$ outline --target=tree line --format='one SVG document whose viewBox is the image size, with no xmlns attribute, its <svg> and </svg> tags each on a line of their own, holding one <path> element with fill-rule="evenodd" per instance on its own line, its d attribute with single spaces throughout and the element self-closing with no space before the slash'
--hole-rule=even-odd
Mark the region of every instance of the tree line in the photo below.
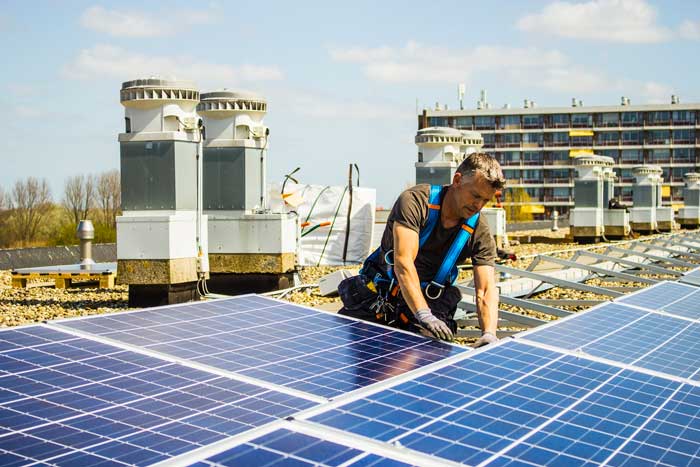
<svg viewBox="0 0 700 467">
<path fill-rule="evenodd" d="M 68 177 L 65 181 L 61 199 L 55 203 L 47 180 L 30 177 L 17 181 L 8 189 L 0 188 L 0 248 L 78 244 L 75 233 L 79 220 L 90 219 L 95 227 L 95 242 L 116 242 L 116 216 L 121 213 L 121 195 L 119 171 L 115 169 L 98 174 L 79 175 Z"/>
</svg>

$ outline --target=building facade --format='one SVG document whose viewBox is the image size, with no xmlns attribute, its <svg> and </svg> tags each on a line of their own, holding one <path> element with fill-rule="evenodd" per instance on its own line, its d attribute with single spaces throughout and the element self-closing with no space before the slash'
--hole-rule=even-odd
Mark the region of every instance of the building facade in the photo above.
<svg viewBox="0 0 700 467">
<path fill-rule="evenodd" d="M 683 174 L 690 172 L 698 172 L 700 164 L 700 103 L 682 105 L 674 95 L 668 105 L 631 105 L 625 97 L 619 106 L 584 106 L 579 102 L 573 102 L 571 107 L 539 108 L 527 100 L 523 109 L 508 108 L 494 109 L 481 101 L 478 109 L 452 110 L 424 110 L 418 117 L 419 129 L 432 126 L 440 126 L 481 132 L 484 142 L 484 151 L 496 157 L 503 167 L 511 197 L 505 192 L 507 205 L 522 205 L 537 218 L 547 218 L 554 209 L 565 216 L 574 205 L 574 158 L 581 155 L 594 154 L 612 157 L 615 161 L 614 170 L 617 175 L 615 194 L 624 203 L 631 204 L 634 182 L 633 167 L 645 164 L 659 165 L 663 171 L 663 204 L 679 207 L 683 204 Z"/>
</svg>

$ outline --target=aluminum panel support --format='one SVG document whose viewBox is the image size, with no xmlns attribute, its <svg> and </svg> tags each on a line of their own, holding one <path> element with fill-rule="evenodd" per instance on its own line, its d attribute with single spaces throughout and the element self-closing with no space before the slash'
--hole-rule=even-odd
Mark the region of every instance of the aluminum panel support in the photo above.
<svg viewBox="0 0 700 467">
<path fill-rule="evenodd" d="M 504 304 L 520 307 L 550 315 L 560 317 L 569 316 L 572 312 L 532 301 L 523 299 L 504 296 L 499 296 L 499 301 Z M 458 288 L 464 293 L 474 296 L 476 290 L 472 287 L 457 285 Z"/>
<path fill-rule="evenodd" d="M 528 278 L 538 280 L 544 283 L 549 283 L 555 285 L 602 295 L 614 297 L 619 297 L 625 294 L 601 287 L 597 287 L 557 278 L 531 271 L 522 270 L 501 265 L 495 265 L 496 271 L 509 273 L 515 276 Z"/>
<path fill-rule="evenodd" d="M 683 274 L 674 270 L 668 269 L 658 266 L 633 261 L 622 258 L 604 255 L 582 250 L 579 255 L 584 255 L 599 259 L 604 261 L 608 261 L 624 265 L 626 265 L 643 269 L 659 274 L 664 274 L 676 276 L 680 276 Z"/>
<path fill-rule="evenodd" d="M 541 255 L 542 261 L 547 261 L 571 268 L 575 268 L 587 270 L 601 275 L 614 277 L 628 281 L 639 282 L 650 284 L 654 284 L 660 281 L 649 278 L 644 278 L 629 274 L 615 271 L 591 265 L 582 264 L 577 262 L 558 258 L 545 255 Z"/>
<path fill-rule="evenodd" d="M 635 250 L 621 248 L 618 247 L 611 246 L 607 248 L 607 251 L 624 253 L 631 256 L 638 255 L 655 261 L 668 263 L 669 264 L 682 267 L 691 268 L 695 266 L 693 263 L 689 263 L 678 259 L 661 256 Z"/>
</svg>

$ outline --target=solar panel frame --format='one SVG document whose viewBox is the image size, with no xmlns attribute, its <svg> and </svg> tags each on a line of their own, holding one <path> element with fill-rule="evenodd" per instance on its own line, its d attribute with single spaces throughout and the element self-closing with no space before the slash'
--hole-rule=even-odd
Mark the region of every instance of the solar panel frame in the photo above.
<svg viewBox="0 0 700 467">
<path fill-rule="evenodd" d="M 655 310 L 659 309 L 686 296 L 697 291 L 694 287 L 677 282 L 669 281 L 664 281 L 616 299 L 615 302 Z"/>
</svg>

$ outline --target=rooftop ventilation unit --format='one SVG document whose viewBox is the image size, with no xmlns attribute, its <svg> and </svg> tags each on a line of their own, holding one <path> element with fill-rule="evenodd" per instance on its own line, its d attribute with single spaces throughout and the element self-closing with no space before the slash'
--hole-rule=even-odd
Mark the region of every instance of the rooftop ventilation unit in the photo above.
<svg viewBox="0 0 700 467">
<path fill-rule="evenodd" d="M 610 158 L 593 155 L 576 157 L 575 163 L 577 174 L 574 190 L 575 205 L 571 212 L 571 229 L 574 240 L 583 243 L 598 242 L 604 237 L 604 182 L 603 167 L 609 163 Z"/>
<path fill-rule="evenodd" d="M 671 231 L 673 211 L 671 207 L 665 208 L 661 206 L 662 194 L 662 168 L 655 165 L 636 166 L 633 170 L 636 181 L 633 192 L 633 206 L 630 210 L 630 221 L 632 229 L 637 232 L 649 234 L 658 231 Z"/>
<path fill-rule="evenodd" d="M 679 211 L 678 221 L 682 228 L 697 229 L 700 225 L 700 173 L 686 173 L 684 176 L 685 185 L 683 190 L 684 206 Z"/>
</svg>

